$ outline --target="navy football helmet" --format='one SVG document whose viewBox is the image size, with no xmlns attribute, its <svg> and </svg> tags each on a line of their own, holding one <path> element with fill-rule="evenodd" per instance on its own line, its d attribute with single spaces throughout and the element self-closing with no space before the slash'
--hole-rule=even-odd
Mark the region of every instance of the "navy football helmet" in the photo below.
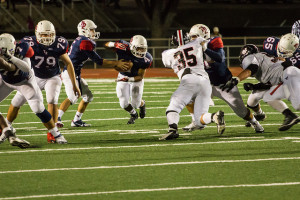
<svg viewBox="0 0 300 200">
<path fill-rule="evenodd" d="M 241 63 L 245 57 L 251 54 L 258 53 L 259 51 L 259 49 L 253 44 L 248 44 L 244 46 L 241 49 L 239 59 Z"/>
<path fill-rule="evenodd" d="M 171 43 L 173 45 L 177 47 L 180 46 L 184 45 L 190 41 L 190 38 L 188 33 L 183 31 L 184 30 L 177 30 L 176 32 L 172 34 Z"/>
</svg>

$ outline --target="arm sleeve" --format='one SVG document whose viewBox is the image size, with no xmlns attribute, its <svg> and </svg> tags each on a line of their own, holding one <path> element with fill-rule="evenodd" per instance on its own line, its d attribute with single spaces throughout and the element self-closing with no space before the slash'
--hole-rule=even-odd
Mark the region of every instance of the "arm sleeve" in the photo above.
<svg viewBox="0 0 300 200">
<path fill-rule="evenodd" d="M 31 65 L 30 58 L 26 57 L 22 60 L 13 56 L 11 59 L 11 62 L 18 68 L 24 72 L 29 72 L 31 68 Z"/>
<path fill-rule="evenodd" d="M 85 51 L 81 51 L 88 56 L 92 61 L 99 65 L 102 65 L 103 64 L 103 60 L 95 51 L 91 51 L 83 50 Z"/>
<path fill-rule="evenodd" d="M 210 58 L 216 62 L 221 62 L 225 61 L 225 53 L 222 47 L 221 49 L 217 49 L 216 51 L 210 49 L 206 49 L 204 53 L 206 53 Z"/>
</svg>

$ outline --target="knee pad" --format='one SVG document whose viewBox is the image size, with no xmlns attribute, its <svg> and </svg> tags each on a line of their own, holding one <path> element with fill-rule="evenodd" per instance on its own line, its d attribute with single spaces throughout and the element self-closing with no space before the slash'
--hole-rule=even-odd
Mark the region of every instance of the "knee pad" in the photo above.
<svg viewBox="0 0 300 200">
<path fill-rule="evenodd" d="M 89 92 L 86 93 L 88 94 L 83 95 L 82 98 L 84 102 L 92 102 L 93 100 L 93 95 L 90 90 Z"/>
<path fill-rule="evenodd" d="M 50 121 L 52 117 L 50 113 L 45 109 L 44 111 L 40 113 L 36 113 L 36 114 L 40 119 L 43 123 L 46 123 Z"/>
<path fill-rule="evenodd" d="M 13 98 L 11 102 L 11 104 L 15 107 L 19 108 L 23 105 L 24 105 L 26 101 L 25 97 L 17 92 L 15 96 Z"/>
<path fill-rule="evenodd" d="M 34 113 L 42 113 L 45 109 L 44 105 L 42 101 L 30 101 L 32 100 L 28 101 L 28 103 L 31 109 Z"/>
<path fill-rule="evenodd" d="M 78 97 L 74 95 L 71 96 L 73 97 L 68 97 L 68 98 L 70 101 L 72 105 L 77 103 L 78 99 Z"/>
<path fill-rule="evenodd" d="M 119 100 L 120 105 L 121 109 L 122 107 L 123 109 L 128 107 L 129 106 L 129 102 L 127 101 L 125 100 L 127 99 L 121 98 Z"/>
</svg>

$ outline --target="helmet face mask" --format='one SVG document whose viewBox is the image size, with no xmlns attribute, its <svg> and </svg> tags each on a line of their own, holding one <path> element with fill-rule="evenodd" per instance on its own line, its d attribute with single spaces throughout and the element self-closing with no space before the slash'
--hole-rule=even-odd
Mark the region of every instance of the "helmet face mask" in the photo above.
<svg viewBox="0 0 300 200">
<path fill-rule="evenodd" d="M 96 27 L 96 25 L 92 20 L 86 19 L 84 20 L 83 20 L 79 23 L 77 27 L 78 31 L 78 34 L 89 38 L 94 40 L 95 39 L 99 39 L 100 35 L 100 32 L 96 32 L 97 25 Z"/>
<path fill-rule="evenodd" d="M 255 45 L 251 44 L 248 44 L 242 47 L 240 53 L 239 60 L 242 64 L 242 62 L 246 56 L 250 55 L 251 54 L 258 53 L 259 51 L 257 47 Z"/>
<path fill-rule="evenodd" d="M 197 37 L 201 36 L 202 37 L 205 39 L 209 39 L 210 37 L 210 30 L 206 25 L 202 24 L 197 24 L 195 25 L 190 29 L 189 36 L 192 38 L 196 36 Z"/>
<path fill-rule="evenodd" d="M 293 54 L 297 49 L 299 46 L 299 38 L 295 35 L 291 33 L 289 33 L 283 36 L 282 36 L 278 44 L 277 49 L 277 53 L 279 57 L 288 58 L 292 56 L 293 56 Z"/>
<path fill-rule="evenodd" d="M 13 37 L 12 38 L 7 36 L 0 35 L 0 54 L 3 54 L 2 51 L 7 51 L 12 55 L 14 55 L 15 51 L 16 43 Z"/>
<path fill-rule="evenodd" d="M 172 34 L 171 43 L 174 46 L 178 47 L 184 45 L 189 42 L 190 42 L 190 37 L 188 33 L 181 30 L 177 30 L 176 32 Z"/>
<path fill-rule="evenodd" d="M 44 20 L 42 21 L 40 21 L 36 26 L 35 34 L 36 34 L 37 41 L 41 44 L 46 45 L 44 46 L 49 46 L 53 44 L 55 40 L 56 36 L 56 34 L 54 26 L 50 21 Z"/>
<path fill-rule="evenodd" d="M 139 35 L 136 35 L 132 37 L 130 41 L 130 45 L 129 45 L 131 53 L 136 57 L 141 58 L 145 57 L 146 54 L 148 49 L 147 41 L 143 36 Z"/>
</svg>

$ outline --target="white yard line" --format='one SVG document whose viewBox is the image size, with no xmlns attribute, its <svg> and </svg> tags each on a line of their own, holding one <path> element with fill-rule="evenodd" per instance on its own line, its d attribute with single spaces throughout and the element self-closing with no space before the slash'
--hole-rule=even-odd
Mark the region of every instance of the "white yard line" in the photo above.
<svg viewBox="0 0 300 200">
<path fill-rule="evenodd" d="M 294 140 L 294 138 L 290 137 L 286 138 L 263 139 L 243 140 L 223 141 L 208 142 L 196 143 L 177 143 L 165 144 L 167 143 L 161 144 L 142 145 L 138 145 L 118 146 L 109 146 L 89 147 L 68 148 L 66 147 L 69 145 L 60 145 L 67 148 L 53 149 L 28 149 L 24 150 L 8 151 L 0 151 L 0 154 L 8 154 L 29 153 L 43 152 L 64 151 L 75 151 L 88 150 L 109 149 L 118 149 L 129 148 L 127 149 L 134 148 L 146 148 L 159 147 L 176 146 L 180 146 L 201 145 L 222 144 L 244 143 L 249 142 L 260 142 L 275 141 Z"/>
<path fill-rule="evenodd" d="M 206 189 L 210 189 L 231 188 L 236 188 L 257 187 L 272 187 L 285 186 L 300 185 L 300 182 L 286 182 L 280 183 L 276 182 L 278 183 L 272 183 L 254 184 L 250 184 L 228 185 L 218 185 L 196 186 L 185 186 L 169 188 L 155 188 L 133 189 L 126 190 L 104 191 L 95 192 L 73 193 L 57 194 L 39 195 L 22 196 L 14 197 L 6 197 L 0 198 L 0 200 L 10 200 L 21 199 L 40 198 L 60 197 L 77 196 L 87 196 L 94 195 L 109 194 L 124 193 L 128 193 L 149 192 L 153 192 L 172 191 L 189 190 Z"/>
</svg>

